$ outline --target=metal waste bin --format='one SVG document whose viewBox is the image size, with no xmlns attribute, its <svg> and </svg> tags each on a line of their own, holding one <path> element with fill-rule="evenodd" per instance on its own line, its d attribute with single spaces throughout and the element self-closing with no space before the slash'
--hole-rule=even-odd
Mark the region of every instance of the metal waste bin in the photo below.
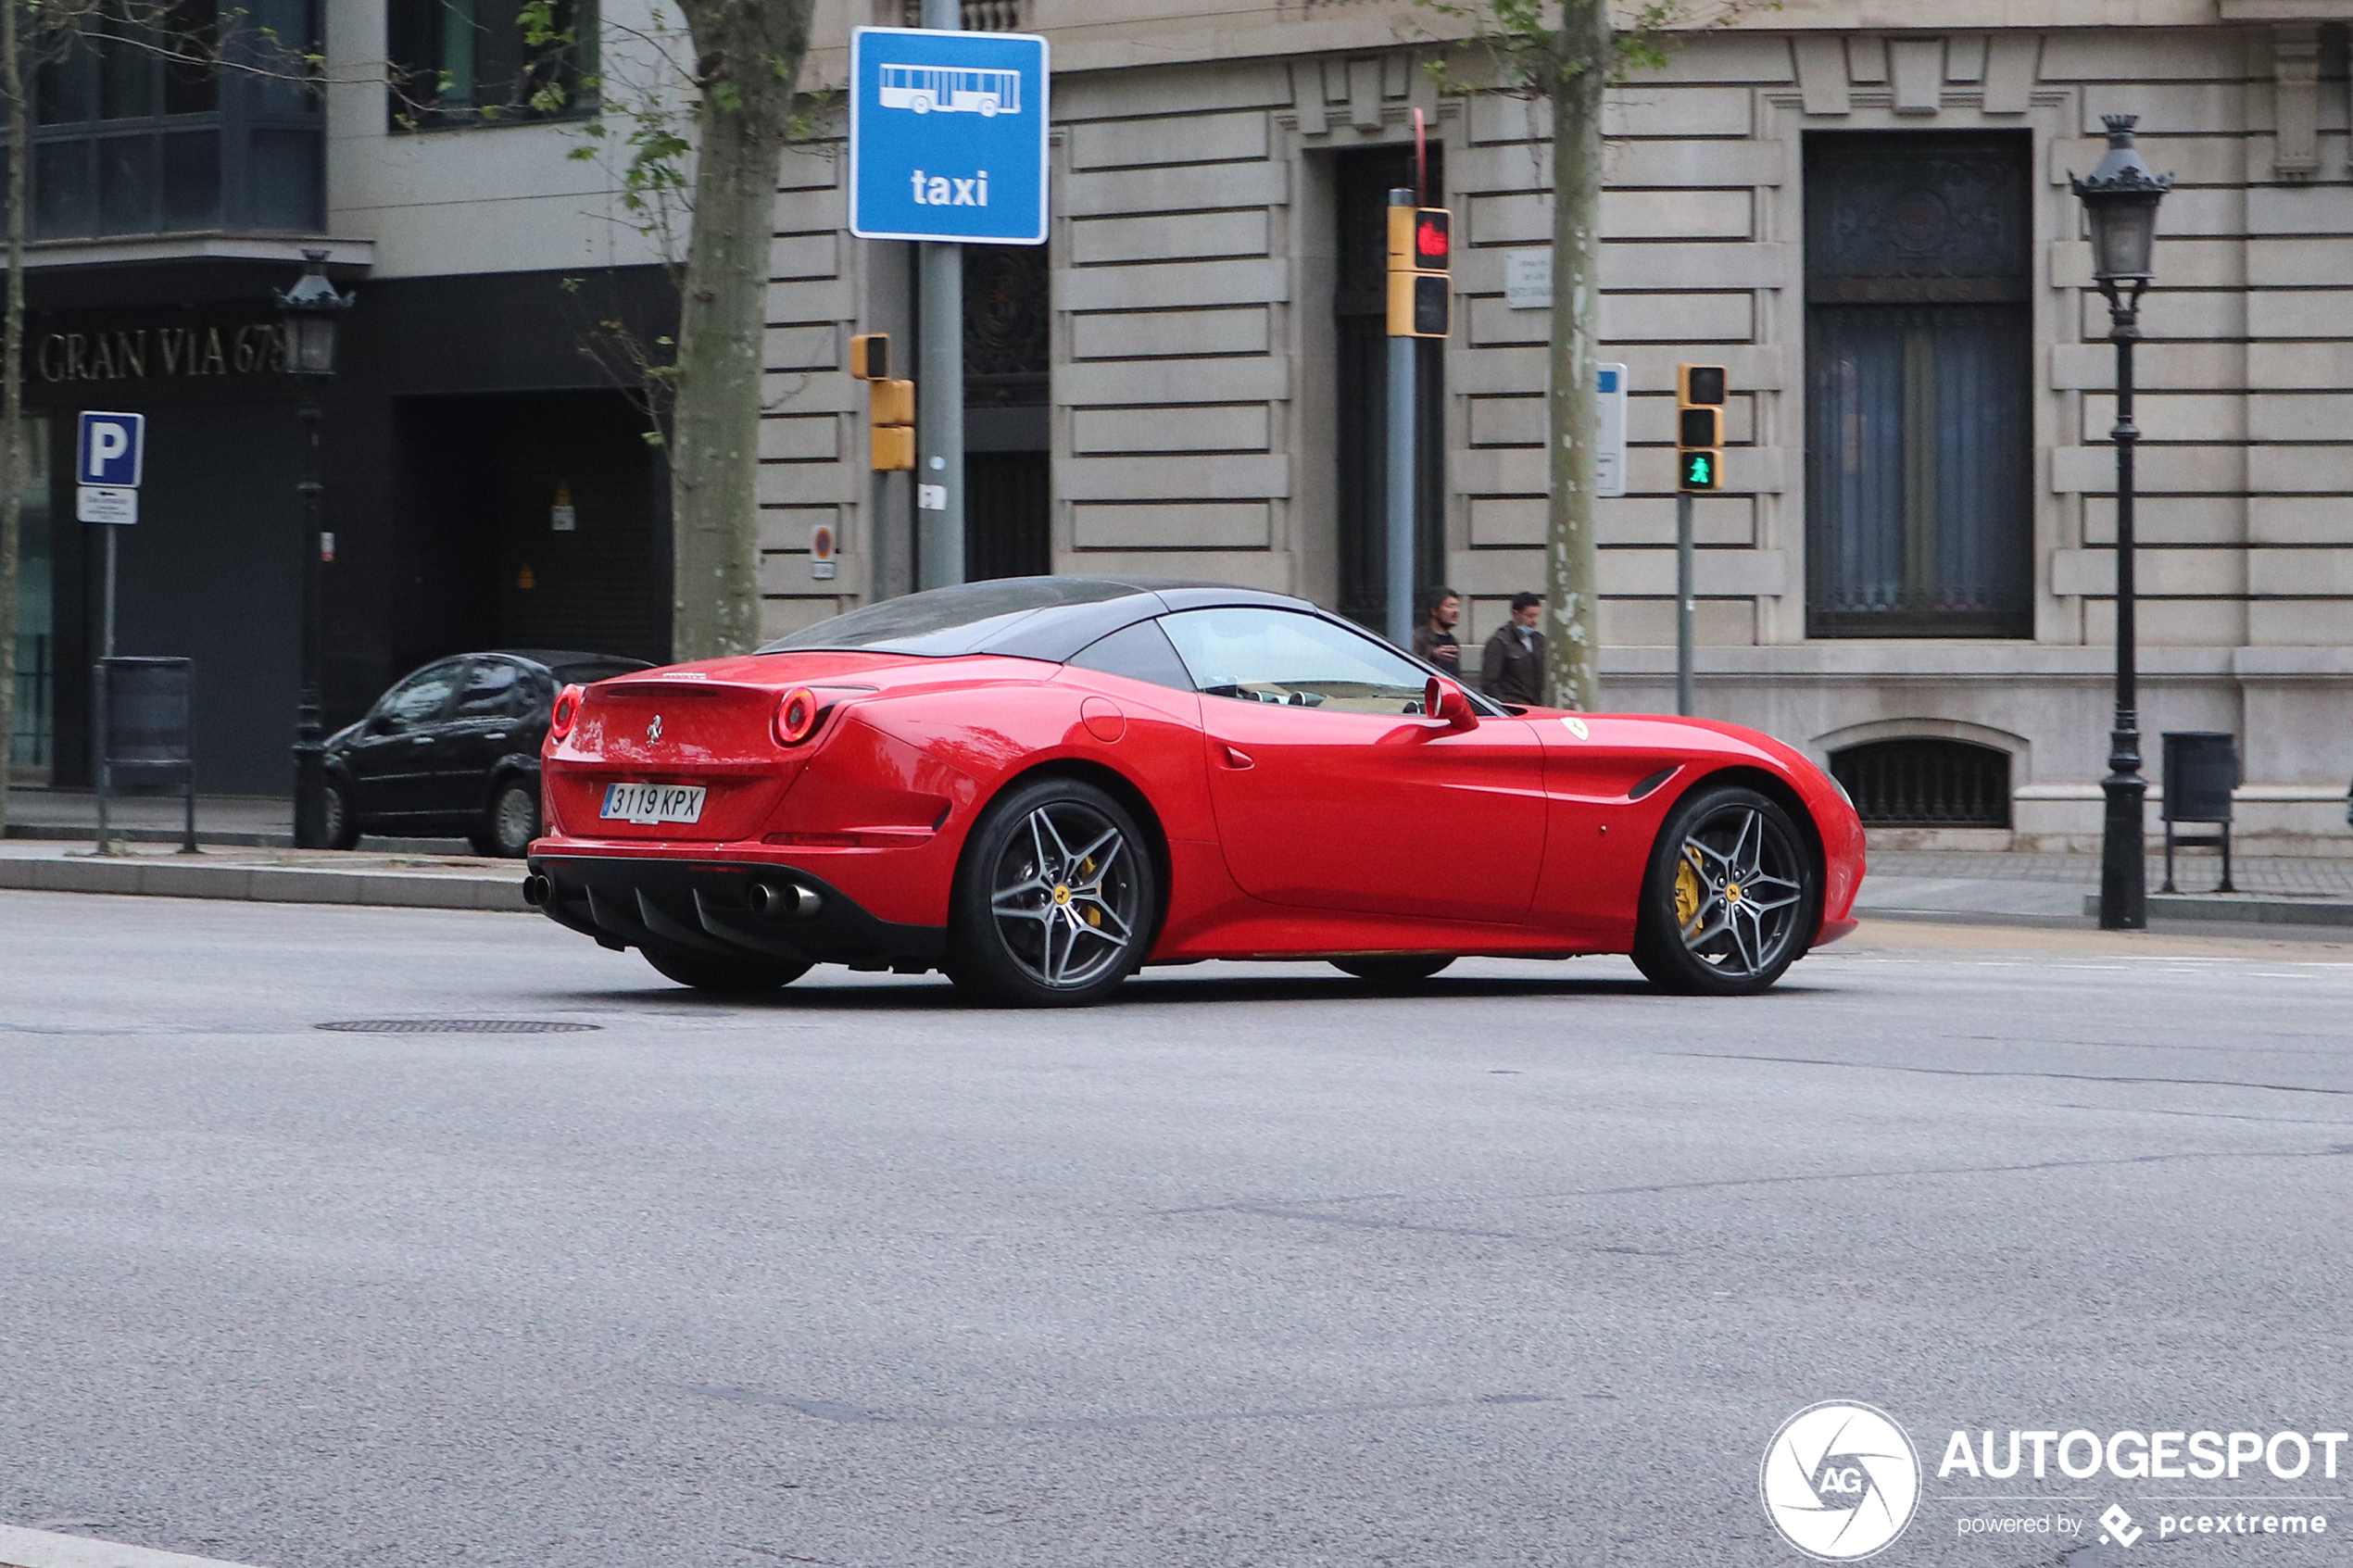
<svg viewBox="0 0 2353 1568">
<path fill-rule="evenodd" d="M 2162 819 L 2165 823 L 2166 870 L 2162 892 L 2174 893 L 2174 852 L 2176 845 L 2221 848 L 2222 873 L 2219 892 L 2233 892 L 2230 836 L 2233 813 L 2233 793 L 2242 781 L 2234 734 L 2211 732 L 2168 732 L 2163 734 Z M 2209 835 L 2176 836 L 2174 823 L 2216 824 L 2219 833 Z"/>
<path fill-rule="evenodd" d="M 116 773 L 177 774 L 184 802 L 183 852 L 196 852 L 193 755 L 193 660 L 187 658 L 119 657 L 99 660 L 94 671 L 94 706 L 99 854 L 111 853 L 108 826 L 109 802 Z"/>
</svg>

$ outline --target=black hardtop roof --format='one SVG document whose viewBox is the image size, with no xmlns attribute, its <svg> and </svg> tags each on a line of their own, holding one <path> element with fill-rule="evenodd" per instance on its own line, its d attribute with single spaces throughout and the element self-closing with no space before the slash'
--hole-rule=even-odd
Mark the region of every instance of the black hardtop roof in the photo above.
<svg viewBox="0 0 2353 1568">
<path fill-rule="evenodd" d="M 760 649 L 763 653 L 849 647 L 940 657 L 991 654 L 1063 662 L 1099 639 L 1135 622 L 1176 610 L 1227 606 L 1263 606 L 1321 614 L 1312 604 L 1290 596 L 1202 580 L 1139 575 L 1080 574 L 986 580 L 883 600 L 801 630 Z"/>
<path fill-rule="evenodd" d="M 617 655 L 574 650 L 513 648 L 482 649 L 482 655 L 513 659 L 539 664 L 551 670 L 577 664 L 610 664 L 633 670 L 653 668 L 646 661 Z"/>
</svg>

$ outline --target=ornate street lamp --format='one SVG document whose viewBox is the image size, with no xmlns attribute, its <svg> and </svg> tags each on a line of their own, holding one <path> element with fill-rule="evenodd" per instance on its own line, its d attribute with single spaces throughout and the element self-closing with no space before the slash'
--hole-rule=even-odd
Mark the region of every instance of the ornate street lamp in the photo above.
<svg viewBox="0 0 2353 1568">
<path fill-rule="evenodd" d="M 328 844 L 321 712 L 321 562 L 327 549 L 323 533 L 323 483 L 320 477 L 321 388 L 333 372 L 340 320 L 357 296 L 337 292 L 323 271 L 327 250 L 306 249 L 306 270 L 292 288 L 276 294 L 283 329 L 287 370 L 296 378 L 301 434 L 297 491 L 301 503 L 302 614 L 300 675 L 295 759 L 294 843 L 297 847 L 322 848 Z"/>
<path fill-rule="evenodd" d="M 2134 145 L 2135 115 L 2105 115 L 2110 148 L 2088 178 L 2070 180 L 2087 214 L 2095 282 L 2110 307 L 2112 341 L 2117 349 L 2116 422 L 2111 433 L 2116 450 L 2116 708 L 2105 797 L 2100 922 L 2103 929 L 2145 929 L 2146 924 L 2144 809 L 2145 793 L 2137 721 L 2134 546 L 2134 457 L 2139 433 L 2133 422 L 2133 355 L 2140 299 L 2153 279 L 2153 248 L 2158 203 L 2174 183 L 2172 175 L 2154 176 Z"/>
</svg>

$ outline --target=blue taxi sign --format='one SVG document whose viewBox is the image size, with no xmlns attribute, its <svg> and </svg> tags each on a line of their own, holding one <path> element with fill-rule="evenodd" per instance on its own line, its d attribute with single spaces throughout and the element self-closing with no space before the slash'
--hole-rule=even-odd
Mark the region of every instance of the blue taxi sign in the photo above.
<svg viewBox="0 0 2353 1568">
<path fill-rule="evenodd" d="M 1047 242 L 1049 69 L 1047 40 L 1037 35 L 887 28 L 855 29 L 851 44 L 849 229 L 857 237 L 977 244 L 1037 245 Z"/>
</svg>

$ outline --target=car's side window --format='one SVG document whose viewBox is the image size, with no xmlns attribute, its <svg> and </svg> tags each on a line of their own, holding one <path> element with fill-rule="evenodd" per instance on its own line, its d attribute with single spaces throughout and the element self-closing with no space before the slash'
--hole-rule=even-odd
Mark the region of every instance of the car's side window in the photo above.
<svg viewBox="0 0 2353 1568">
<path fill-rule="evenodd" d="M 1312 709 L 1390 714 L 1422 712 L 1428 673 L 1385 646 L 1365 635 L 1311 615 L 1272 608 L 1226 608 L 1176 612 L 1160 622 L 1202 693 L 1229 698 Z"/>
<path fill-rule="evenodd" d="M 461 721 L 508 718 L 513 713 L 513 701 L 522 671 L 518 666 L 502 659 L 477 659 L 469 666 L 453 718 Z"/>
<path fill-rule="evenodd" d="M 1067 660 L 1070 665 L 1185 691 L 1194 690 L 1194 682 L 1167 637 L 1154 621 L 1143 621 L 1101 638 Z"/>
<path fill-rule="evenodd" d="M 456 686 L 464 662 L 449 659 L 416 672 L 388 692 L 381 700 L 375 715 L 385 730 L 399 733 L 439 721 Z"/>
</svg>

